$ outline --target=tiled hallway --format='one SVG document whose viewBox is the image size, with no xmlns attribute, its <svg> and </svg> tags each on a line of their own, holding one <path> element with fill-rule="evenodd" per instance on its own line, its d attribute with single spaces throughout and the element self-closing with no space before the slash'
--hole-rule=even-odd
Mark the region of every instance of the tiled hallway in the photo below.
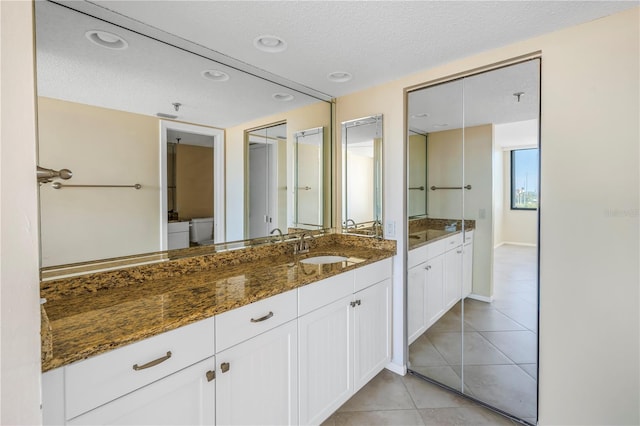
<svg viewBox="0 0 640 426">
<path fill-rule="evenodd" d="M 533 247 L 503 245 L 494 251 L 494 299 L 492 304 L 466 299 L 464 306 L 464 380 L 466 393 L 535 424 L 537 389 L 536 381 L 537 373 L 537 249 Z M 449 425 L 513 424 L 511 421 L 465 399 L 410 375 L 401 377 L 384 370 L 371 382 L 355 395 L 327 420 L 326 424 Z M 410 368 L 457 389 L 461 388 L 461 303 L 459 303 L 410 346 Z"/>
</svg>

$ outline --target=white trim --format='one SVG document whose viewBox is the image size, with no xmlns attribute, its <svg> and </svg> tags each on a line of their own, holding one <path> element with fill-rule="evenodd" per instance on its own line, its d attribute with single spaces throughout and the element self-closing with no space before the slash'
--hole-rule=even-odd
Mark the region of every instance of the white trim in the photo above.
<svg viewBox="0 0 640 426">
<path fill-rule="evenodd" d="M 511 245 L 520 246 L 533 247 L 537 247 L 537 244 L 533 243 L 513 242 L 507 241 L 503 241 L 505 242 L 501 242 L 496 248 L 503 245 Z"/>
<path fill-rule="evenodd" d="M 484 302 L 488 303 L 492 303 L 493 299 L 492 295 L 488 297 L 480 295 L 472 293 L 467 296 L 467 298 L 468 298 Z"/>
<path fill-rule="evenodd" d="M 224 130 L 220 129 L 164 120 L 160 120 L 160 183 L 161 193 L 159 210 L 160 214 L 160 231 L 161 251 L 168 250 L 167 179 L 167 131 L 169 129 L 204 135 L 211 136 L 214 138 L 213 148 L 214 164 L 214 243 L 222 242 L 226 241 L 225 228 L 225 156 L 224 149 L 225 141 L 224 137 L 225 135 Z"/>
<path fill-rule="evenodd" d="M 406 365 L 401 365 L 391 362 L 384 367 L 388 370 L 399 375 L 404 376 L 407 374 L 407 369 Z"/>
</svg>

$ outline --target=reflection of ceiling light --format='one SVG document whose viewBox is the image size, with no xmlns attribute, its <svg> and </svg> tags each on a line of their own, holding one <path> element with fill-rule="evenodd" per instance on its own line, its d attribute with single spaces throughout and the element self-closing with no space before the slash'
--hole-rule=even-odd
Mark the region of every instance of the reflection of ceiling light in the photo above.
<svg viewBox="0 0 640 426">
<path fill-rule="evenodd" d="M 335 82 L 345 82 L 351 80 L 353 76 L 350 73 L 341 71 L 336 71 L 338 72 L 333 72 L 328 75 L 327 77 L 330 81 Z"/>
<path fill-rule="evenodd" d="M 284 101 L 290 101 L 294 99 L 294 96 L 290 94 L 286 93 L 274 93 L 272 96 L 274 100 L 286 102 Z"/>
<path fill-rule="evenodd" d="M 411 115 L 411 118 L 418 119 L 430 117 L 428 113 L 420 113 L 418 114 Z"/>
<path fill-rule="evenodd" d="M 128 43 L 124 39 L 119 36 L 115 34 L 104 31 L 98 30 L 90 30 L 85 33 L 86 38 L 93 43 L 99 46 L 111 49 L 115 49 L 120 50 L 128 48 Z"/>
<path fill-rule="evenodd" d="M 202 77 L 217 82 L 222 82 L 226 81 L 230 78 L 228 74 L 219 70 L 209 69 L 210 70 L 205 70 L 201 72 Z"/>
<path fill-rule="evenodd" d="M 434 124 L 432 127 L 440 128 L 449 126 L 448 123 L 444 123 L 440 124 Z"/>
<path fill-rule="evenodd" d="M 269 35 L 262 35 L 254 38 L 254 46 L 258 49 L 265 52 L 274 53 L 285 51 L 287 44 L 284 40 L 277 36 Z"/>
</svg>

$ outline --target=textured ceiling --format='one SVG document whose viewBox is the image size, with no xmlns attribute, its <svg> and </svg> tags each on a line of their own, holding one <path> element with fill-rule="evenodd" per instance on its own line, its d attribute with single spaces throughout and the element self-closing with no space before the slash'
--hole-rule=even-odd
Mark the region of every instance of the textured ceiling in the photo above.
<svg viewBox="0 0 640 426">
<path fill-rule="evenodd" d="M 333 96 L 339 96 L 379 84 L 456 59 L 562 28 L 585 22 L 638 5 L 638 2 L 592 1 L 296 1 L 108 1 L 93 2 L 102 6 L 258 67 Z M 277 35 L 288 43 L 287 49 L 279 53 L 259 52 L 252 44 L 258 35 Z M 332 83 L 325 76 L 334 71 L 349 71 L 354 77 L 350 82 Z"/>
<path fill-rule="evenodd" d="M 339 1 L 166 1 L 61 1 L 65 7 L 45 1 L 36 1 L 38 95 L 150 115 L 160 112 L 178 115 L 179 120 L 225 128 L 316 102 L 315 96 L 337 97 L 408 75 L 449 61 L 550 31 L 588 21 L 638 5 L 634 2 L 472 1 Z M 110 50 L 90 44 L 84 35 L 90 29 L 108 30 L 124 37 L 130 45 L 126 50 Z M 276 35 L 287 41 L 287 50 L 277 53 L 266 53 L 256 49 L 252 42 L 258 35 Z M 205 80 L 199 73 L 213 68 L 230 74 L 230 80 L 222 83 Z M 496 103 L 506 102 L 513 90 L 506 80 L 499 83 L 500 88 L 487 93 L 504 97 Z M 327 74 L 342 70 L 354 74 L 351 81 L 340 83 L 328 81 Z M 275 101 L 271 95 L 284 92 L 295 95 L 291 102 Z M 173 111 L 172 102 L 181 102 L 180 112 Z M 410 122 L 424 131 L 426 122 Z M 80 10 L 103 19 L 99 20 L 70 9 Z M 278 81 L 282 86 L 266 81 L 264 77 Z"/>
</svg>

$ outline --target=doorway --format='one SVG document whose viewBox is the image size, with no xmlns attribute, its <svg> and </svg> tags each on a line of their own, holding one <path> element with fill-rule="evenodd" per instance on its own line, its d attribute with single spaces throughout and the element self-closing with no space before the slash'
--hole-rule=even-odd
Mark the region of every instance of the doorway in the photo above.
<svg viewBox="0 0 640 426">
<path fill-rule="evenodd" d="M 213 217 L 211 243 L 225 241 L 225 192 L 224 131 L 220 129 L 162 120 L 161 125 L 160 158 L 160 175 L 161 201 L 160 205 L 161 225 L 161 250 L 167 250 L 176 247 L 169 243 L 170 223 L 182 222 L 186 224 L 192 220 Z M 199 175 L 193 174 L 198 170 L 205 170 L 201 167 L 208 169 Z M 199 194 L 205 187 L 208 194 Z M 185 159 L 181 166 L 179 157 Z M 181 248 L 189 246 L 187 241 Z M 202 159 L 205 154 L 208 158 Z"/>
</svg>

